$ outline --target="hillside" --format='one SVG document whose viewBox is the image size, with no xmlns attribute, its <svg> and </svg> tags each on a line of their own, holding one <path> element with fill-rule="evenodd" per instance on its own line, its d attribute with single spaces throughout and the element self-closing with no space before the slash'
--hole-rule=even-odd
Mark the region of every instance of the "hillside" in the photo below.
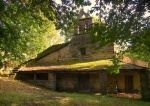
<svg viewBox="0 0 150 106">
<path fill-rule="evenodd" d="M 90 94 L 80 94 L 74 93 L 56 92 L 50 91 L 50 90 L 39 87 L 34 86 L 20 81 L 12 80 L 5 78 L 0 77 L 0 106 L 108 106 L 106 105 L 113 106 L 117 106 L 115 105 L 122 106 L 149 106 L 150 104 L 150 102 L 144 102 L 140 100 L 136 99 L 131 99 L 119 98 L 115 97 L 105 96 Z"/>
</svg>

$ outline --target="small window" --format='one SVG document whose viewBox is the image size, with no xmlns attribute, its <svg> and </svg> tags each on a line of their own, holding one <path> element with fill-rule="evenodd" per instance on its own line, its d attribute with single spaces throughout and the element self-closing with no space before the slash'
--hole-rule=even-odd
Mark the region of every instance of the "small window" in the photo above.
<svg viewBox="0 0 150 106">
<path fill-rule="evenodd" d="M 79 25 L 79 34 L 83 34 L 84 29 L 82 25 Z"/>
<path fill-rule="evenodd" d="M 48 73 L 36 73 L 36 79 L 39 80 L 48 80 Z"/>
<path fill-rule="evenodd" d="M 80 51 L 81 55 L 86 55 L 86 48 L 80 48 Z"/>
<path fill-rule="evenodd" d="M 18 75 L 21 75 L 17 77 L 19 77 L 19 79 L 24 80 L 33 80 L 34 78 L 34 73 L 22 73 Z"/>
<path fill-rule="evenodd" d="M 86 27 L 90 26 L 89 25 L 88 21 L 85 22 Z"/>
</svg>

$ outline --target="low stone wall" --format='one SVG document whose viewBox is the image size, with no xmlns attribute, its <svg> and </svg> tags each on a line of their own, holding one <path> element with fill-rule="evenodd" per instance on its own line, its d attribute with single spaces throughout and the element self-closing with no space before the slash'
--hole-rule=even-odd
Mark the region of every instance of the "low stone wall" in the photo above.
<svg viewBox="0 0 150 106">
<path fill-rule="evenodd" d="M 79 73 L 60 73 L 56 75 L 56 90 L 63 91 L 72 91 L 76 92 L 80 91 L 79 86 L 79 82 L 80 84 L 79 79 Z M 90 85 L 89 88 L 90 92 L 100 92 L 100 85 L 99 78 L 99 74 L 93 73 L 91 74 L 89 74 L 89 79 L 90 77 L 89 81 L 90 79 L 89 84 Z"/>
<path fill-rule="evenodd" d="M 77 87 L 78 82 L 77 78 L 77 74 L 69 74 L 65 73 L 61 74 L 62 73 L 58 74 L 57 73 L 56 80 L 56 90 L 63 91 L 77 91 L 78 90 Z"/>
<path fill-rule="evenodd" d="M 99 75 L 95 73 L 96 74 L 90 74 L 90 91 L 93 92 L 100 92 L 100 80 L 99 82 L 100 78 L 99 80 Z"/>
</svg>

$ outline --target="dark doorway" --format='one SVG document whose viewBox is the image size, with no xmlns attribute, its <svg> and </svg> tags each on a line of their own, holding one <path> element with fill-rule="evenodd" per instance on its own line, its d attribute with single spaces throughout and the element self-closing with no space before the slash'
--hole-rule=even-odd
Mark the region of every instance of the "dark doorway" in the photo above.
<svg viewBox="0 0 150 106">
<path fill-rule="evenodd" d="M 133 76 L 131 75 L 126 75 L 125 78 L 125 92 L 128 93 L 133 93 Z"/>
<path fill-rule="evenodd" d="M 83 74 L 79 74 L 78 77 L 78 86 L 79 92 L 90 92 L 90 81 L 89 74 L 87 73 Z"/>
</svg>

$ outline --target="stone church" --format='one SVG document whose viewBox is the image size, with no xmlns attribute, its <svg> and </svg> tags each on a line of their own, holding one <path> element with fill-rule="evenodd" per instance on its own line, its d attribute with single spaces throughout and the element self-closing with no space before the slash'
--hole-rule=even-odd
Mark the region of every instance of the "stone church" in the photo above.
<svg viewBox="0 0 150 106">
<path fill-rule="evenodd" d="M 112 66 L 111 58 L 115 55 L 115 50 L 114 45 L 109 45 L 102 48 L 98 50 L 94 49 L 98 46 L 95 44 L 90 44 L 90 37 L 87 33 L 86 28 L 92 24 L 92 17 L 88 14 L 83 11 L 81 11 L 78 17 L 78 22 L 74 28 L 74 34 L 72 40 L 69 42 L 52 46 L 48 48 L 39 54 L 38 54 L 36 58 L 26 64 L 26 66 L 20 68 L 17 74 L 18 79 L 29 81 L 28 82 L 47 87 L 47 88 L 58 91 L 64 91 L 92 93 L 97 92 L 102 94 L 113 93 L 138 93 L 144 90 L 149 89 L 143 85 L 150 82 L 145 82 L 145 80 L 150 79 L 148 71 L 144 68 L 126 61 L 131 61 L 132 59 L 127 57 L 125 58 L 126 62 L 120 61 L 121 68 L 119 74 L 111 74 L 107 73 L 106 66 Z M 84 16 L 86 18 L 81 18 Z"/>
</svg>

